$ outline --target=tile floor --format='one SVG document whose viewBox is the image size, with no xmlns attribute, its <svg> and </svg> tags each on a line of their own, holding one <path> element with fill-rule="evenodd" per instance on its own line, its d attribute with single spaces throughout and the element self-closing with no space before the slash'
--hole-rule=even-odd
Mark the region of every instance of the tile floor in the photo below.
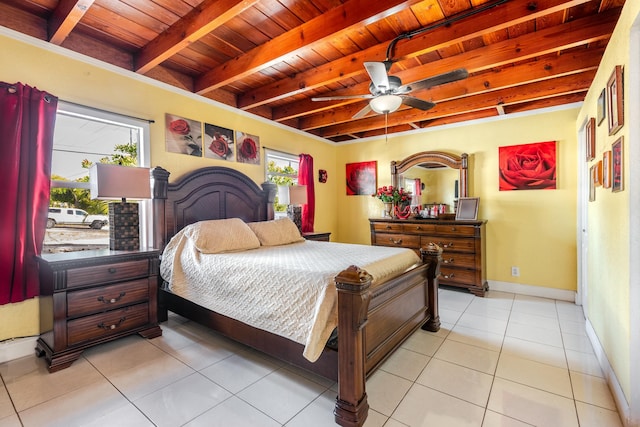
<svg viewBox="0 0 640 427">
<path fill-rule="evenodd" d="M 449 290 L 440 290 L 442 329 L 437 333 L 418 331 L 366 382 L 371 409 L 365 427 L 435 426 L 440 427 L 473 426 L 582 426 L 615 427 L 621 425 L 613 400 L 586 336 L 581 308 L 569 303 L 492 291 L 484 298 Z M 336 384 L 281 363 L 222 338 L 178 316 L 172 316 L 163 326 L 163 336 L 152 340 L 132 336 L 88 350 L 70 368 L 48 375 L 43 359 L 28 357 L 0 364 L 0 427 L 19 426 L 243 426 L 252 427 L 289 426 L 334 426 L 332 412 Z"/>
</svg>

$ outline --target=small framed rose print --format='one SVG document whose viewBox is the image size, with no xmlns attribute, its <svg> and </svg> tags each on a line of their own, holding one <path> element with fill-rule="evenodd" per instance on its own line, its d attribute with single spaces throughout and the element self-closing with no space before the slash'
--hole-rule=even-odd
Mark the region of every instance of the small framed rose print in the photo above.
<svg viewBox="0 0 640 427">
<path fill-rule="evenodd" d="M 623 70 L 621 65 L 616 66 L 607 83 L 607 97 L 606 99 L 609 135 L 614 135 L 624 124 L 623 95 Z"/>
<path fill-rule="evenodd" d="M 610 150 L 603 153 L 602 168 L 602 172 L 603 188 L 611 188 L 612 175 L 611 172 L 611 161 L 612 153 Z"/>
<path fill-rule="evenodd" d="M 595 134 L 596 122 L 595 118 L 592 117 L 588 120 L 585 131 L 586 145 L 586 160 L 589 161 L 593 160 L 595 157 Z"/>
<path fill-rule="evenodd" d="M 623 137 L 621 137 L 613 143 L 611 152 L 612 154 L 611 162 L 612 182 L 611 184 L 612 192 L 618 192 L 623 190 Z"/>
</svg>

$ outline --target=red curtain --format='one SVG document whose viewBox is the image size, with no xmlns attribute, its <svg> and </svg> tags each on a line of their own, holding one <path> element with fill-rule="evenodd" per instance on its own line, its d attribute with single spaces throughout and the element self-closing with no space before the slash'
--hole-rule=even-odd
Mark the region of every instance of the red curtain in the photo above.
<svg viewBox="0 0 640 427">
<path fill-rule="evenodd" d="M 37 296 L 39 292 L 38 271 L 35 256 L 40 254 L 46 228 L 47 211 L 49 200 L 53 135 L 58 99 L 51 95 L 21 83 L 11 84 L 0 82 L 0 183 L 0 199 L 4 202 L 0 213 L 0 305 L 19 302 Z"/>
<path fill-rule="evenodd" d="M 314 180 L 314 174 L 313 159 L 311 155 L 305 154 L 299 154 L 298 185 L 306 185 L 307 191 L 307 204 L 302 206 L 302 232 L 314 232 L 315 201 Z"/>
</svg>

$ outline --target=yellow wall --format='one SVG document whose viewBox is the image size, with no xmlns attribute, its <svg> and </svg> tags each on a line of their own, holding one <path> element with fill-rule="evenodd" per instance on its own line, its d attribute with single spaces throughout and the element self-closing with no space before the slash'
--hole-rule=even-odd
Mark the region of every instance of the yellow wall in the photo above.
<svg viewBox="0 0 640 427">
<path fill-rule="evenodd" d="M 596 188 L 596 201 L 588 203 L 588 281 L 587 286 L 588 306 L 588 316 L 627 399 L 630 395 L 630 349 L 629 345 L 630 323 L 629 297 L 630 293 L 629 224 L 629 202 L 631 194 L 628 186 L 630 165 L 629 157 L 626 153 L 623 157 L 624 163 L 624 181 L 626 187 L 623 192 L 612 193 L 610 189 Z M 640 1 L 626 1 L 622 14 L 602 60 L 597 74 L 578 117 L 576 125 L 578 130 L 588 117 L 596 117 L 597 103 L 601 90 L 605 88 L 608 80 L 616 65 L 628 66 L 630 46 L 629 41 L 630 29 L 634 21 L 640 14 Z M 602 158 L 603 151 L 611 150 L 611 144 L 621 137 L 624 139 L 624 150 L 628 153 L 629 141 L 629 122 L 637 119 L 630 116 L 627 102 L 624 106 L 626 124 L 613 136 L 609 135 L 606 119 L 596 130 L 596 158 L 584 167 L 588 167 Z M 624 74 L 624 98 L 628 100 L 632 96 L 639 96 L 629 92 L 629 74 Z"/>
<path fill-rule="evenodd" d="M 568 290 L 576 290 L 576 145 L 575 122 L 578 109 L 566 110 L 437 130 L 420 134 L 408 135 L 370 142 L 338 146 L 338 170 L 340 182 L 345 182 L 345 163 L 378 160 L 378 186 L 390 184 L 390 161 L 401 160 L 411 154 L 422 151 L 448 151 L 459 155 L 465 152 L 470 155 L 469 196 L 480 197 L 478 218 L 487 220 L 487 280 L 542 286 Z M 558 190 L 498 191 L 498 147 L 557 140 Z M 379 217 L 382 206 L 378 199 L 366 196 L 346 196 L 345 189 L 339 189 L 338 204 L 341 211 L 338 228 L 340 241 L 369 244 L 371 239 L 367 217 Z M 511 265 L 520 267 L 520 277 L 511 277 Z"/>
<path fill-rule="evenodd" d="M 335 194 L 338 189 L 335 166 L 335 150 L 333 144 L 280 126 L 274 126 L 256 117 L 231 111 L 211 101 L 204 100 L 186 92 L 176 90 L 131 73 L 118 71 L 112 66 L 98 67 L 95 60 L 90 63 L 61 55 L 62 49 L 44 50 L 42 42 L 34 41 L 35 45 L 0 35 L 0 81 L 25 83 L 49 92 L 66 101 L 123 114 L 154 120 L 150 127 L 152 166 L 160 165 L 172 173 L 170 181 L 190 170 L 206 166 L 224 166 L 236 168 L 248 175 L 258 184 L 264 181 L 264 162 L 259 166 L 201 158 L 166 152 L 164 141 L 164 117 L 166 112 L 258 135 L 262 146 L 295 154 L 310 153 L 314 159 L 315 177 L 318 169 L 327 169 L 329 176 L 327 184 L 319 184 L 316 177 L 316 210 L 315 229 L 321 231 L 335 231 L 337 227 L 337 218 L 335 206 Z M 0 307 L 0 340 L 9 338 L 39 334 L 37 299 L 17 304 L 12 304 Z"/>
</svg>

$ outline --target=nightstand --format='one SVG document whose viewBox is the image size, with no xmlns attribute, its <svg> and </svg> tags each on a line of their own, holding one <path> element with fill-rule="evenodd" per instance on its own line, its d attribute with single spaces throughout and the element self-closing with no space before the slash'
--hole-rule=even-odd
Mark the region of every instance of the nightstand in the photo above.
<svg viewBox="0 0 640 427">
<path fill-rule="evenodd" d="M 163 333 L 158 325 L 157 307 L 159 251 L 154 249 L 130 251 L 113 251 L 106 249 L 48 254 L 43 254 L 38 259 L 40 282 L 40 312 L 41 334 L 37 342 L 36 352 L 39 357 L 45 356 L 50 373 L 67 367 L 77 360 L 85 349 L 106 342 L 135 333 L 147 338 L 158 337 Z"/>
<path fill-rule="evenodd" d="M 306 233 L 302 233 L 303 237 L 307 240 L 322 241 L 327 241 L 327 243 L 330 239 L 330 232 L 304 232 Z"/>
</svg>

